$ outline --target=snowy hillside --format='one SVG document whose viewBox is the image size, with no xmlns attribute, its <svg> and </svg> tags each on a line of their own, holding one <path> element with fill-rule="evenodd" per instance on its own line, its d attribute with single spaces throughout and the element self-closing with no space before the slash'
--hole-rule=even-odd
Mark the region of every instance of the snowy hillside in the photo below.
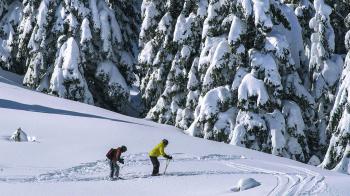
<svg viewBox="0 0 350 196">
<path fill-rule="evenodd" d="M 339 102 L 341 94 L 337 95 L 337 89 L 346 83 L 344 76 L 347 72 L 343 57 L 346 51 L 349 37 L 346 33 L 350 28 L 349 2 L 322 0 L 281 0 L 119 0 L 55 0 L 0 0 L 0 67 L 22 75 L 21 82 L 29 88 L 56 96 L 86 103 L 133 116 L 142 116 L 157 122 L 176 126 L 191 135 L 270 153 L 306 163 L 311 161 L 315 164 L 324 161 L 323 167 L 331 169 L 347 163 L 348 127 L 344 133 L 339 133 L 334 125 L 339 121 L 338 115 L 343 114 L 345 102 Z M 347 140 L 340 145 L 330 144 L 331 137 L 335 142 Z M 331 106 L 338 103 L 335 110 Z"/>
<path fill-rule="evenodd" d="M 135 70 L 138 48 L 137 44 L 140 22 L 139 14 L 141 5 L 140 0 L 129 0 L 111 1 L 91 0 L 87 1 L 77 0 L 41 0 L 37 1 L 29 0 L 0 0 L 0 67 L 24 75 L 23 84 L 33 89 L 61 97 L 94 105 L 125 113 L 128 111 L 129 95 L 129 89 L 136 79 Z"/>
<path fill-rule="evenodd" d="M 20 78 L 1 70 L 0 85 L 0 188 L 1 195 L 143 195 L 301 195 L 348 195 L 350 178 L 345 175 L 307 165 L 287 159 L 239 147 L 193 137 L 184 134 L 176 128 L 126 116 L 95 107 L 31 91 L 14 85 Z M 170 142 L 166 151 L 174 157 L 165 176 L 155 177 L 150 177 L 151 163 L 146 153 L 163 138 L 167 138 Z M 105 154 L 109 148 L 122 144 L 127 145 L 128 150 L 124 156 L 127 163 L 121 168 L 121 175 L 126 180 L 114 181 L 107 180 L 108 166 L 105 160 Z M 9 137 L 19 126 L 30 136 L 35 136 L 37 141 L 18 143 L 9 141 Z M 253 178 L 262 185 L 240 192 L 231 192 L 241 178 Z M 161 160 L 162 172 L 165 161 Z"/>
</svg>

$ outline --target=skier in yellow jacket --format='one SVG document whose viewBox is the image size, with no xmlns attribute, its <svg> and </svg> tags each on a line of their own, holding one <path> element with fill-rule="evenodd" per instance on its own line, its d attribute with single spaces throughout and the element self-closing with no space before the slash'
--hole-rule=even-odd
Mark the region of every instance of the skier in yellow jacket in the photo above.
<svg viewBox="0 0 350 196">
<path fill-rule="evenodd" d="M 153 169 L 152 176 L 158 176 L 159 174 L 159 168 L 160 164 L 158 160 L 158 157 L 161 156 L 166 157 L 164 158 L 172 160 L 172 156 L 167 155 L 164 151 L 164 149 L 168 144 L 168 140 L 164 139 L 163 139 L 161 143 L 160 143 L 152 150 L 149 153 L 150 158 L 153 165 Z"/>
</svg>

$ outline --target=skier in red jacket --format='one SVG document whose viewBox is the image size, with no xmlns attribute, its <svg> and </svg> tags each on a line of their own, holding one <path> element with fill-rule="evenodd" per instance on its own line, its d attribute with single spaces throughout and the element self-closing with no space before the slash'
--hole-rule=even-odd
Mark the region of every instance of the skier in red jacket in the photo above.
<svg viewBox="0 0 350 196">
<path fill-rule="evenodd" d="M 109 176 L 111 180 L 115 180 L 119 178 L 119 172 L 120 168 L 117 162 L 124 164 L 124 160 L 125 159 L 121 158 L 121 154 L 127 151 L 126 145 L 125 147 L 124 145 L 115 149 L 110 149 L 106 156 L 109 160 L 110 170 L 110 176 Z"/>
</svg>

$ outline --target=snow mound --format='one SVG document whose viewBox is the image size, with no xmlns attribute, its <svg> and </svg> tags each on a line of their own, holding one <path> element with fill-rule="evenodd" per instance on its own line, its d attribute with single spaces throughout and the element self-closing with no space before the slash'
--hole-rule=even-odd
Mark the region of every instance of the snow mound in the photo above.
<svg viewBox="0 0 350 196">
<path fill-rule="evenodd" d="M 308 162 L 309 165 L 317 166 L 321 164 L 321 162 L 319 158 L 317 156 L 313 155 Z"/>
<path fill-rule="evenodd" d="M 10 141 L 19 142 L 34 142 L 36 141 L 36 137 L 34 136 L 29 136 L 20 128 L 19 128 L 11 135 L 10 140 Z"/>
<path fill-rule="evenodd" d="M 18 128 L 12 135 L 10 138 L 11 141 L 20 142 L 28 142 L 28 137 L 26 133 L 20 128 Z"/>
<path fill-rule="evenodd" d="M 237 187 L 232 188 L 231 191 L 236 192 L 245 190 L 253 188 L 258 186 L 262 184 L 258 182 L 255 179 L 251 178 L 241 178 L 238 182 L 236 186 Z"/>
</svg>

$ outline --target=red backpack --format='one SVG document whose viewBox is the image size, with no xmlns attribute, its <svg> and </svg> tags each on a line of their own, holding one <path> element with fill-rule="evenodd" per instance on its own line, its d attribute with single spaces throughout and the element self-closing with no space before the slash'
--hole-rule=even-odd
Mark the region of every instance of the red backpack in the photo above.
<svg viewBox="0 0 350 196">
<path fill-rule="evenodd" d="M 106 157 L 110 160 L 112 160 L 115 153 L 115 149 L 112 148 L 107 152 Z"/>
</svg>

